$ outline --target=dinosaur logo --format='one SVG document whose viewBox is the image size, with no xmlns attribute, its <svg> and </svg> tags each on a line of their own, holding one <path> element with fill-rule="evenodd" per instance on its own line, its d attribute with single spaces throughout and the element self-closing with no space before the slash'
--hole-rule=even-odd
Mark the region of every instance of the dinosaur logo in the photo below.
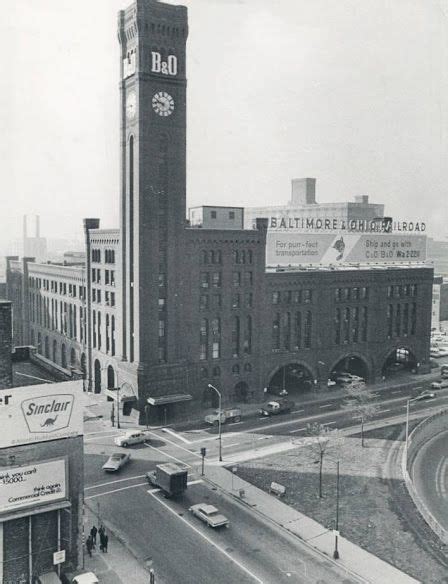
<svg viewBox="0 0 448 584">
<path fill-rule="evenodd" d="M 41 427 L 47 427 L 54 426 L 55 423 L 58 417 L 57 415 L 53 418 L 47 418 L 43 424 L 41 424 Z"/>
<path fill-rule="evenodd" d="M 49 433 L 64 429 L 69 426 L 74 404 L 74 396 L 71 394 L 55 394 L 51 395 L 38 396 L 25 400 L 21 404 L 21 409 L 30 433 Z"/>
</svg>

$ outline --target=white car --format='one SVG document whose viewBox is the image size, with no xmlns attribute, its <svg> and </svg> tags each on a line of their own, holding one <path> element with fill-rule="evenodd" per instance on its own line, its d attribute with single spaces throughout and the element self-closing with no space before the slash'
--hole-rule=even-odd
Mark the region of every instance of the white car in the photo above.
<svg viewBox="0 0 448 584">
<path fill-rule="evenodd" d="M 219 512 L 217 508 L 212 505 L 201 503 L 191 506 L 189 510 L 192 514 L 200 519 L 204 522 L 210 527 L 219 527 L 224 526 L 229 527 L 229 520 L 223 515 Z"/>
<path fill-rule="evenodd" d="M 139 430 L 131 430 L 133 431 L 128 431 L 124 434 L 115 438 L 114 443 L 118 446 L 126 448 L 130 445 L 139 444 L 144 442 L 148 440 L 149 438 L 147 433 Z"/>
<path fill-rule="evenodd" d="M 106 472 L 117 472 L 130 461 L 130 454 L 128 453 L 117 452 L 112 454 L 105 463 L 102 467 Z"/>
</svg>

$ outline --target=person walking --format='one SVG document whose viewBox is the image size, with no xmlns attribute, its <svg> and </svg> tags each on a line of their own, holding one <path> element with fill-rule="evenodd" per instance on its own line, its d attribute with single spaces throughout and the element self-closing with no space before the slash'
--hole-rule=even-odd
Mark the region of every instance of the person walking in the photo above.
<svg viewBox="0 0 448 584">
<path fill-rule="evenodd" d="M 94 524 L 90 531 L 90 535 L 92 539 L 93 547 L 94 549 L 96 546 L 96 538 L 98 530 L 97 529 L 95 525 Z"/>
<path fill-rule="evenodd" d="M 99 532 L 100 544 L 100 549 L 103 553 L 104 551 L 104 544 L 105 532 L 104 530 L 100 528 Z"/>
<path fill-rule="evenodd" d="M 91 536 L 89 535 L 86 541 L 86 548 L 88 553 L 90 557 L 92 557 L 92 553 L 93 543 Z"/>
<path fill-rule="evenodd" d="M 108 551 L 108 536 L 105 532 L 103 536 L 103 552 L 107 553 Z"/>
</svg>

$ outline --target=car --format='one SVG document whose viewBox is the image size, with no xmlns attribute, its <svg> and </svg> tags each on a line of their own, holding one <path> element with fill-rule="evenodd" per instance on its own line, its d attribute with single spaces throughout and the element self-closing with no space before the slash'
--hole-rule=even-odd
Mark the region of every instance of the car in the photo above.
<svg viewBox="0 0 448 584">
<path fill-rule="evenodd" d="M 229 520 L 225 516 L 221 514 L 217 508 L 212 505 L 204 503 L 200 503 L 194 505 L 189 508 L 189 510 L 193 515 L 197 517 L 209 526 L 213 528 L 225 526 L 228 527 L 229 525 Z"/>
<path fill-rule="evenodd" d="M 337 373 L 335 377 L 335 381 L 340 384 L 346 383 L 350 383 L 359 379 L 358 376 L 352 374 L 347 372 L 340 372 L 342 373 Z"/>
<path fill-rule="evenodd" d="M 260 414 L 264 416 L 276 415 L 283 413 L 290 413 L 294 406 L 294 402 L 284 399 L 278 399 L 280 400 L 271 401 L 267 402 L 260 410 Z"/>
<path fill-rule="evenodd" d="M 112 454 L 101 468 L 107 472 L 114 472 L 118 471 L 130 461 L 130 454 L 128 453 L 117 452 Z"/>
<path fill-rule="evenodd" d="M 137 430 L 126 431 L 123 435 L 119 436 L 114 439 L 114 443 L 118 446 L 126 448 L 130 445 L 143 443 L 149 439 L 147 433 L 143 431 Z"/>
<path fill-rule="evenodd" d="M 333 379 L 328 379 L 327 382 L 327 386 L 328 388 L 333 387 L 336 385 L 336 381 L 332 380 Z"/>
<path fill-rule="evenodd" d="M 72 584 L 99 584 L 99 580 L 93 572 L 88 572 L 84 573 L 74 577 L 72 581 Z"/>
<path fill-rule="evenodd" d="M 447 388 L 448 388 L 448 379 L 443 379 L 441 380 L 432 382 L 431 385 L 431 389 L 436 390 L 441 390 Z"/>
<path fill-rule="evenodd" d="M 435 393 L 427 390 L 421 393 L 414 398 L 415 401 L 427 400 L 432 399 L 436 397 Z"/>
</svg>

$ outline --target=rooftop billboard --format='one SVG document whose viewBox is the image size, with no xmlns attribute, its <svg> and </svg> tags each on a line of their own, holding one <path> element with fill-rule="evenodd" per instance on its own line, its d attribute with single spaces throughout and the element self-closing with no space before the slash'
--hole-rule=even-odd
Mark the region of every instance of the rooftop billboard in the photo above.
<svg viewBox="0 0 448 584">
<path fill-rule="evenodd" d="M 426 260 L 426 236 L 385 234 L 345 233 L 311 233 L 268 231 L 267 236 L 267 245 L 266 262 L 268 266 L 287 266 L 317 264 L 326 265 L 332 264 L 365 263 L 398 263 L 421 262 Z"/>
</svg>

